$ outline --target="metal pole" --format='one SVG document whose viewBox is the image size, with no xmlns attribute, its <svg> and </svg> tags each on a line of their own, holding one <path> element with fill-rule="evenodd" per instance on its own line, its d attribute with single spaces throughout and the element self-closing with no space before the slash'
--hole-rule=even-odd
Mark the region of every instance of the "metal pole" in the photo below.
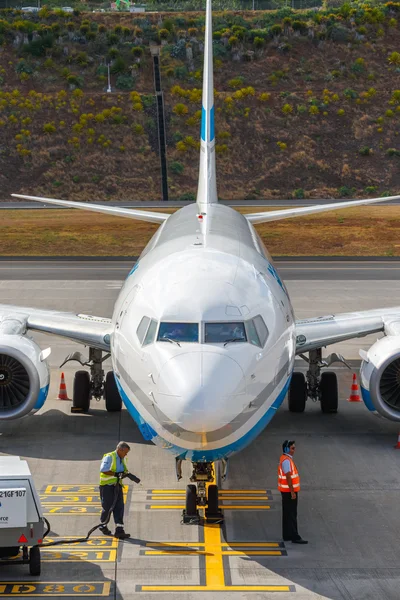
<svg viewBox="0 0 400 600">
<path fill-rule="evenodd" d="M 110 93 L 112 92 L 111 88 L 110 75 L 110 63 L 107 64 L 108 70 L 108 85 L 107 92 Z"/>
</svg>

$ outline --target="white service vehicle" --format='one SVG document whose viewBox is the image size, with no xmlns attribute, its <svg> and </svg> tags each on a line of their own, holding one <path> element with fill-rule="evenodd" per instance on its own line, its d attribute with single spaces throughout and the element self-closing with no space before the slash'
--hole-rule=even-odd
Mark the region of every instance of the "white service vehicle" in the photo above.
<svg viewBox="0 0 400 600">
<path fill-rule="evenodd" d="M 32 476 L 27 462 L 19 457 L 7 456 L 0 456 L 0 566 L 7 564 L 23 564 L 28 563 L 30 574 L 36 576 L 40 575 L 41 568 L 40 557 L 40 549 L 36 546 L 43 543 L 45 523 L 39 497 L 35 488 Z"/>
<path fill-rule="evenodd" d="M 322 348 L 334 343 L 380 331 L 391 341 L 378 341 L 362 358 L 361 377 L 363 397 L 367 408 L 400 422 L 400 307 L 319 317 L 297 321 L 287 290 L 253 225 L 272 221 L 396 199 L 400 196 L 344 202 L 242 215 L 232 208 L 218 203 L 215 158 L 214 101 L 211 0 L 207 0 L 203 82 L 200 161 L 197 201 L 171 214 L 67 201 L 15 194 L 19 198 L 158 223 L 159 227 L 128 276 L 116 302 L 112 318 L 14 306 L 0 305 L 0 393 L 0 420 L 21 417 L 42 407 L 48 391 L 48 372 L 45 368 L 46 356 L 28 337 L 29 331 L 39 331 L 63 336 L 89 347 L 89 358 L 76 353 L 67 357 L 89 367 L 90 371 L 78 371 L 75 376 L 73 403 L 76 408 L 88 411 L 91 397 L 105 396 L 107 410 L 121 410 L 121 398 L 145 438 L 170 451 L 176 457 L 176 473 L 180 479 L 182 460 L 192 461 L 193 467 L 192 484 L 187 487 L 186 513 L 193 517 L 197 501 L 208 504 L 208 515 L 218 516 L 218 491 L 215 485 L 209 486 L 207 500 L 205 482 L 213 481 L 213 461 L 222 461 L 224 478 L 228 458 L 252 442 L 274 416 L 288 393 L 290 411 L 304 412 L 307 397 L 320 402 L 322 411 L 335 413 L 339 405 L 336 373 L 320 371 L 342 357 L 334 354 L 322 360 Z M 296 354 L 308 362 L 307 375 L 293 372 Z M 113 370 L 104 377 L 102 361 L 111 354 Z"/>
</svg>

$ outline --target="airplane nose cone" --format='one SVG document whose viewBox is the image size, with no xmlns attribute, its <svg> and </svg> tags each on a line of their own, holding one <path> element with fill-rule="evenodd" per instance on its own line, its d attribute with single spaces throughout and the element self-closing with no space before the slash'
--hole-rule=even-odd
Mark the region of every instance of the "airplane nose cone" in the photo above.
<svg viewBox="0 0 400 600">
<path fill-rule="evenodd" d="M 245 380 L 243 372 L 239 364 L 231 358 L 225 355 L 211 351 L 209 352 L 193 352 L 177 355 L 166 362 L 160 372 L 157 385 L 157 402 L 159 407 L 170 420 L 178 424 L 185 429 L 195 432 L 210 432 L 227 424 L 241 411 L 245 389 Z"/>
</svg>

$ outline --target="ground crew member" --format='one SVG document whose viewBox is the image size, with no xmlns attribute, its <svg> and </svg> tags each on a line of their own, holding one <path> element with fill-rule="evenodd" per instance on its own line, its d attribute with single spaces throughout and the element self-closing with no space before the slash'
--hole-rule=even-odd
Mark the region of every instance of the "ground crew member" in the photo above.
<svg viewBox="0 0 400 600">
<path fill-rule="evenodd" d="M 113 514 L 116 529 L 114 536 L 119 539 L 127 539 L 131 534 L 125 533 L 123 520 L 124 514 L 123 488 L 118 475 L 129 473 L 126 461 L 126 456 L 130 450 L 130 446 L 126 442 L 120 441 L 115 451 L 105 454 L 102 461 L 100 469 L 100 495 L 102 510 L 100 522 L 105 524 L 100 527 L 100 531 L 105 535 L 113 535 L 106 523 L 109 512 L 114 503 Z"/>
<path fill-rule="evenodd" d="M 278 469 L 278 489 L 281 493 L 282 499 L 282 536 L 284 541 L 291 541 L 298 544 L 306 544 L 309 543 L 298 534 L 297 523 L 297 514 L 298 494 L 300 490 L 300 477 L 296 466 L 293 459 L 295 451 L 295 441 L 286 439 L 282 445 L 283 453 L 280 459 Z"/>
</svg>

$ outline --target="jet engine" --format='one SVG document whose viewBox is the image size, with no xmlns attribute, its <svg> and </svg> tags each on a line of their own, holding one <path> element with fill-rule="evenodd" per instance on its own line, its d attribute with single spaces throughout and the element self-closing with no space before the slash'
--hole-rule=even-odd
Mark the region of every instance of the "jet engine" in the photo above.
<svg viewBox="0 0 400 600">
<path fill-rule="evenodd" d="M 33 339 L 24 335 L 4 335 L 0 331 L 0 421 L 20 418 L 37 410 L 42 407 L 46 399 L 48 392 L 50 376 L 46 358 L 50 353 L 50 349 L 42 351 Z"/>
<path fill-rule="evenodd" d="M 361 388 L 364 402 L 369 410 L 375 410 L 386 418 L 395 421 L 400 421 L 400 335 L 391 335 L 380 339 L 366 352 L 360 351 L 362 362 L 360 370 Z"/>
</svg>

